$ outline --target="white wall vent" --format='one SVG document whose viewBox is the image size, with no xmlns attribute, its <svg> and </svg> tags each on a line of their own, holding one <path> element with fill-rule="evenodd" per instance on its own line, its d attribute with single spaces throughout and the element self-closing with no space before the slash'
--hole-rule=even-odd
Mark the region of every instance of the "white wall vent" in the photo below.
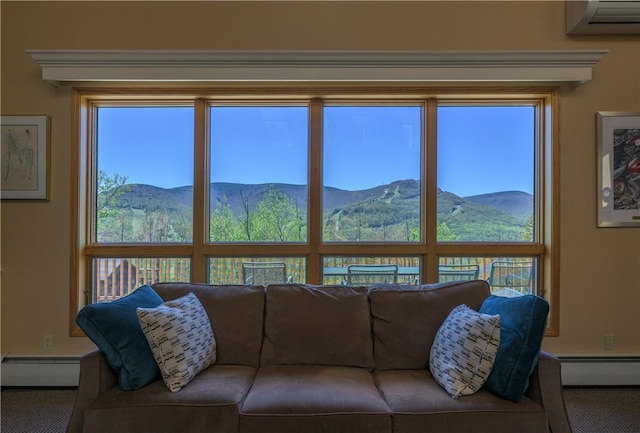
<svg viewBox="0 0 640 433">
<path fill-rule="evenodd" d="M 616 0 L 566 0 L 566 30 L 567 34 L 623 34 L 636 35 L 640 34 L 640 0 L 614 1 Z"/>
<path fill-rule="evenodd" d="M 78 386 L 81 355 L 26 355 L 2 354 L 2 362 L 0 365 L 0 385 L 5 386 L 30 387 L 46 387 L 50 386 L 61 387 L 71 387 Z"/>
<path fill-rule="evenodd" d="M 567 355 L 563 356 L 559 356 L 562 366 L 561 372 L 563 385 L 576 386 L 640 386 L 640 356 L 634 355 L 601 356 L 597 355 L 592 356 L 588 355 Z"/>
<path fill-rule="evenodd" d="M 44 356 L 36 355 L 26 355 L 2 354 L 1 373 L 0 385 L 5 386 L 28 387 L 78 387 L 81 355 Z M 562 385 L 577 386 L 640 386 L 640 356 L 633 354 L 631 355 L 603 356 L 593 355 L 559 355 L 562 365 Z"/>
</svg>

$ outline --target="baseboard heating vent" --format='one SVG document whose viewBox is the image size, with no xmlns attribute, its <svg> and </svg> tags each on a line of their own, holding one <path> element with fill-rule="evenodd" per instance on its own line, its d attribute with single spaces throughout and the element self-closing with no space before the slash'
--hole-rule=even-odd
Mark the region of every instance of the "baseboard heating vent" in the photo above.
<svg viewBox="0 0 640 433">
<path fill-rule="evenodd" d="M 559 356 L 562 366 L 562 385 L 577 386 L 640 386 L 640 355 L 633 355 L 629 356 Z"/>
<path fill-rule="evenodd" d="M 80 364 L 80 355 L 54 356 L 28 355 L 14 355 L 8 354 L 4 356 L 0 365 L 1 373 L 1 378 L 0 385 L 5 386 L 33 386 L 37 387 L 58 386 L 64 387 L 67 386 L 78 386 Z"/>
<path fill-rule="evenodd" d="M 4 354 L 0 365 L 1 375 L 0 386 L 32 386 L 36 387 L 51 386 L 78 386 L 80 355 L 54 356 Z M 572 386 L 640 386 L 640 355 L 622 356 L 566 356 L 559 356 L 562 364 L 562 379 L 563 385 Z"/>
</svg>

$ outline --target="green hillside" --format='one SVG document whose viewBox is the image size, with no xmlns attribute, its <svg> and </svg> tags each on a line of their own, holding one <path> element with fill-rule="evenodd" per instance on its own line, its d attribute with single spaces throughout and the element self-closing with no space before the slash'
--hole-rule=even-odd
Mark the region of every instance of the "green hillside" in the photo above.
<svg viewBox="0 0 640 433">
<path fill-rule="evenodd" d="M 517 216 L 508 213 L 496 207 L 464 199 L 454 194 L 440 190 L 437 195 L 438 210 L 437 214 L 439 224 L 445 223 L 455 236 L 452 240 L 485 241 L 522 241 L 525 221 Z"/>
<path fill-rule="evenodd" d="M 227 241 L 268 240 L 304 241 L 308 189 L 303 185 L 277 184 L 250 185 L 227 183 L 211 183 L 212 238 Z M 323 190 L 324 222 L 324 239 L 330 241 L 415 241 L 419 239 L 420 187 L 418 180 L 407 179 L 361 191 L 349 191 L 330 187 Z M 100 222 L 104 240 L 129 241 L 190 241 L 192 187 L 165 189 L 147 185 L 133 184 L 124 186 L 106 206 Z M 439 241 L 522 241 L 526 220 L 532 212 L 532 195 L 522 192 L 512 191 L 462 198 L 450 192 L 438 190 L 437 210 Z M 120 239 L 112 239 L 117 233 Z"/>
</svg>

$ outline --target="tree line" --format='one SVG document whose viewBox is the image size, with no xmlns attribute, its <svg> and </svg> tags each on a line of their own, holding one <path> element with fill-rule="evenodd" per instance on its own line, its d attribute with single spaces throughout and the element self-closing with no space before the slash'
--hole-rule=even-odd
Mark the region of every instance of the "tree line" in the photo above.
<svg viewBox="0 0 640 433">
<path fill-rule="evenodd" d="M 132 190 L 127 177 L 116 174 L 109 176 L 103 171 L 98 172 L 96 213 L 97 219 L 97 241 L 107 243 L 152 243 L 191 242 L 193 234 L 192 230 L 193 212 L 191 206 L 172 204 L 171 208 L 157 204 L 139 203 L 132 205 L 130 201 L 122 200 L 123 196 Z M 240 192 L 241 207 L 235 214 L 226 195 L 212 206 L 209 221 L 209 234 L 211 242 L 306 242 L 307 222 L 306 209 L 272 184 L 256 203 L 251 203 L 247 193 Z M 419 200 L 393 200 L 391 195 L 383 197 L 367 197 L 347 206 L 326 211 L 323 217 L 323 240 L 331 242 L 388 241 L 397 242 L 415 242 L 420 240 L 420 211 Z M 520 225 L 501 221 L 493 223 L 447 219 L 438 215 L 437 237 L 439 241 L 469 241 L 498 240 L 506 241 L 533 240 L 533 215 Z"/>
</svg>

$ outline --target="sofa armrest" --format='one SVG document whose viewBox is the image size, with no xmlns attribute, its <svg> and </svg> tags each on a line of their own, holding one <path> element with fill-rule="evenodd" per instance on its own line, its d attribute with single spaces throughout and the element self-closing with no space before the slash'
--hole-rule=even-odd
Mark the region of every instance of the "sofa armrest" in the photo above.
<svg viewBox="0 0 640 433">
<path fill-rule="evenodd" d="M 547 415 L 550 432 L 555 433 L 570 433 L 572 432 L 567 413 L 563 393 L 561 378 L 561 364 L 558 358 L 547 352 L 541 351 L 538 363 L 529 379 L 529 386 L 525 394 L 529 398 L 543 407 Z"/>
<path fill-rule="evenodd" d="M 66 432 L 69 433 L 81 433 L 83 429 L 84 411 L 99 395 L 118 385 L 118 379 L 116 373 L 112 370 L 102 352 L 96 349 L 84 355 L 80 361 L 80 372 L 78 389 L 73 411 Z"/>
</svg>

